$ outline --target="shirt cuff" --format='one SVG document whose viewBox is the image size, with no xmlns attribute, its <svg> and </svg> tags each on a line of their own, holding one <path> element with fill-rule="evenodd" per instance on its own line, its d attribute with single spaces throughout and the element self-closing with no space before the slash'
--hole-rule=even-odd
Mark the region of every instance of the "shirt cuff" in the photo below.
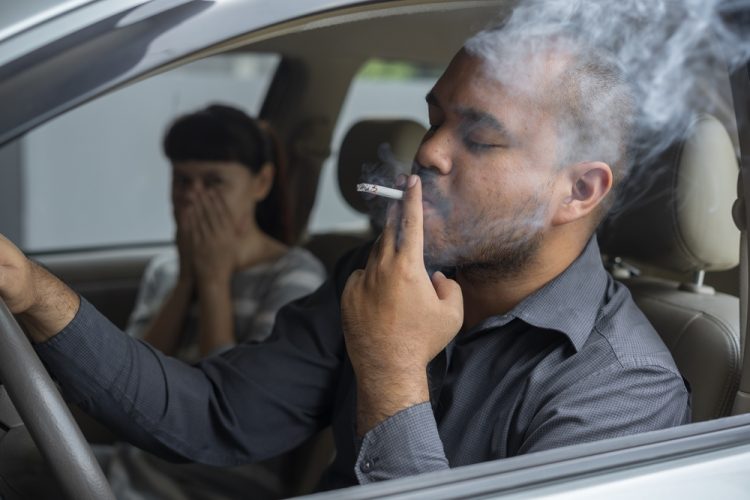
<svg viewBox="0 0 750 500">
<path fill-rule="evenodd" d="M 388 418 L 365 434 L 355 465 L 355 473 L 360 484 L 365 484 L 373 482 L 409 476 L 449 468 L 430 403 L 426 401 L 403 410 Z"/>
<path fill-rule="evenodd" d="M 69 389 L 64 391 L 66 398 L 75 403 L 79 403 L 91 397 L 91 395 L 110 387 L 118 372 L 118 367 L 113 365 L 112 360 L 120 361 L 126 359 L 128 337 L 121 332 L 107 320 L 89 303 L 81 297 L 80 306 L 72 321 L 58 333 L 46 341 L 34 345 L 35 350 L 51 373 L 63 387 Z"/>
</svg>

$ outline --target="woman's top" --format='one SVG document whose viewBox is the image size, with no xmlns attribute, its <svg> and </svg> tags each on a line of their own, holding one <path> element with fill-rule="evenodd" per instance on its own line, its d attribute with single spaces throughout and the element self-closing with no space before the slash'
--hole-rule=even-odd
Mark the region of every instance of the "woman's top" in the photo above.
<svg viewBox="0 0 750 500">
<path fill-rule="evenodd" d="M 235 272 L 230 280 L 235 336 L 236 343 L 260 343 L 270 335 L 277 311 L 284 305 L 314 291 L 325 280 L 325 270 L 322 264 L 308 251 L 299 247 L 293 247 L 275 261 L 264 262 Z M 179 260 L 176 248 L 151 260 L 145 272 L 137 299 L 126 330 L 131 336 L 141 338 L 149 325 L 176 284 L 179 271 Z M 193 363 L 200 359 L 198 344 L 198 302 L 194 299 L 190 305 L 174 357 Z"/>
</svg>

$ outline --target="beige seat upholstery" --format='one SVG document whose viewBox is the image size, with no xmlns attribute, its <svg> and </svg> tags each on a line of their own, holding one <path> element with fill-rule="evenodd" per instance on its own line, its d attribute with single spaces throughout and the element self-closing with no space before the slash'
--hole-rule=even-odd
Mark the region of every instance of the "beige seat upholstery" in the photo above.
<svg viewBox="0 0 750 500">
<path fill-rule="evenodd" d="M 629 277 L 622 280 L 630 289 L 637 303 L 660 334 L 673 355 L 680 370 L 692 387 L 692 412 L 694 422 L 729 415 L 741 373 L 740 311 L 738 298 L 718 292 L 702 284 L 702 272 L 730 269 L 739 263 L 739 232 L 731 218 L 731 206 L 736 196 L 738 166 L 733 145 L 723 125 L 712 116 L 700 115 L 688 127 L 685 140 L 664 153 L 651 171 L 633 178 L 623 193 L 623 208 L 616 210 L 602 225 L 599 236 L 602 252 L 610 257 L 618 257 L 637 266 L 644 265 L 675 273 L 692 273 L 695 279 L 683 282 L 653 277 Z M 621 275 L 629 266 L 616 266 L 613 272 Z"/>
<path fill-rule="evenodd" d="M 344 138 L 339 149 L 337 172 L 339 188 L 344 200 L 356 211 L 369 215 L 374 208 L 356 190 L 356 184 L 362 181 L 362 172 L 364 168 L 381 164 L 385 161 L 389 162 L 396 168 L 409 169 L 416 151 L 426 130 L 422 125 L 410 120 L 400 120 L 383 119 L 361 121 L 352 126 Z M 379 230 L 372 219 L 370 228 L 364 231 L 332 232 L 312 235 L 303 245 L 319 258 L 330 273 L 338 259 L 349 250 L 374 238 Z M 387 175 L 392 179 L 399 172 L 391 172 Z M 379 200 L 372 200 L 376 203 L 383 201 Z"/>
</svg>

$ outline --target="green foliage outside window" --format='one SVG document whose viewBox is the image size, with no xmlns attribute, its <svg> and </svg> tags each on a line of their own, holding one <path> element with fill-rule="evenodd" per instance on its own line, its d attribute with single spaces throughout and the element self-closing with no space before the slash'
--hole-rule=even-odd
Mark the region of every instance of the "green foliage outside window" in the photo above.
<svg viewBox="0 0 750 500">
<path fill-rule="evenodd" d="M 373 59 L 364 64 L 357 76 L 361 78 L 375 80 L 406 80 L 420 78 L 433 78 L 439 76 L 440 69 L 430 66 L 408 62 L 398 61 L 391 61 L 380 59 Z"/>
</svg>

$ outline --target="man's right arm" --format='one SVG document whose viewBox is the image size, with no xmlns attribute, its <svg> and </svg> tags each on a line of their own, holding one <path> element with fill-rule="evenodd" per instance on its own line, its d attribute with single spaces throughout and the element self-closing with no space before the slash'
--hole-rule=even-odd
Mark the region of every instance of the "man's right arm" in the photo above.
<svg viewBox="0 0 750 500">
<path fill-rule="evenodd" d="M 30 262 L 4 238 L 0 243 L 0 290 L 13 310 L 30 329 L 37 351 L 68 397 L 125 439 L 158 454 L 218 465 L 230 465 L 263 459 L 291 448 L 325 425 L 330 418 L 333 396 L 344 356 L 343 340 L 339 327 L 339 298 L 343 280 L 329 281 L 313 294 L 281 309 L 271 338 L 263 345 L 242 345 L 222 355 L 210 358 L 193 367 L 164 355 L 145 343 L 125 335 L 88 304 L 48 272 Z"/>
<path fill-rule="evenodd" d="M 194 367 L 164 355 L 146 343 L 123 334 L 84 300 L 76 317 L 61 333 L 35 348 L 62 387 L 66 396 L 125 440 L 167 458 L 181 458 L 214 465 L 229 466 L 264 459 L 292 448 L 327 424 L 343 355 L 341 333 L 317 336 L 305 327 L 317 329 L 326 313 L 318 309 L 319 302 L 327 293 L 324 287 L 315 294 L 288 306 L 279 313 L 276 329 L 284 334 L 275 334 L 263 345 L 242 344 L 219 356 L 210 357 Z M 302 327 L 311 308 L 320 312 Z"/>
<path fill-rule="evenodd" d="M 31 261 L 8 239 L 0 234 L 0 294 L 12 313 L 17 315 L 30 338 L 35 342 L 43 342 L 53 336 L 71 322 L 79 308 L 79 298 L 74 292 L 53 275 L 37 264 Z"/>
</svg>

